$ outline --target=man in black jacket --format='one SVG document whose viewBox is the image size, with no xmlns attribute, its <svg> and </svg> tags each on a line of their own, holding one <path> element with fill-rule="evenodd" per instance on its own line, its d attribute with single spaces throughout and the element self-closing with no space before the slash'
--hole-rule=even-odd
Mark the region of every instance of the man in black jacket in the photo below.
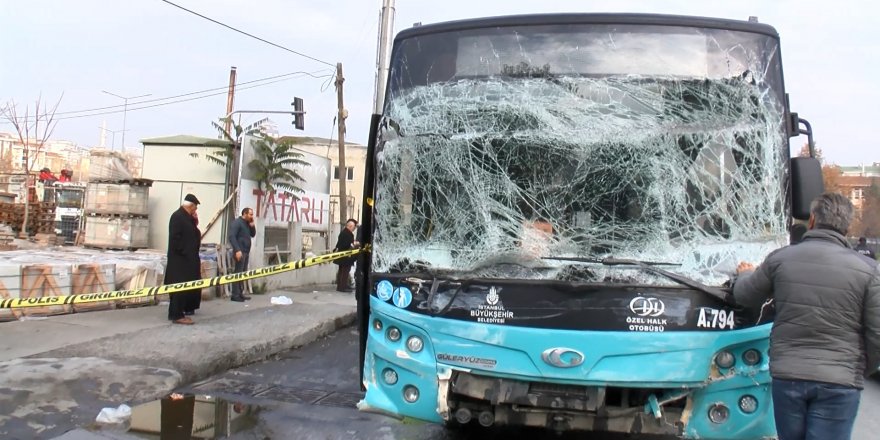
<svg viewBox="0 0 880 440">
<path fill-rule="evenodd" d="M 171 215 L 169 223 L 169 237 L 167 255 L 167 264 L 164 281 L 165 285 L 197 280 L 201 278 L 201 264 L 199 254 L 201 235 L 196 225 L 195 213 L 199 204 L 198 199 L 192 194 L 187 194 L 182 202 L 181 207 Z M 200 299 L 200 288 L 189 291 L 170 294 L 168 315 L 168 319 L 177 324 L 192 325 L 193 321 L 185 315 L 192 314 L 198 307 L 198 303 L 193 296 Z"/>
<path fill-rule="evenodd" d="M 352 292 L 349 276 L 356 257 L 351 257 L 333 261 L 338 267 L 336 279 L 337 291 L 348 292 Z M 359 243 L 354 239 L 354 231 L 357 226 L 357 221 L 353 219 L 349 219 L 340 233 L 336 244 L 334 248 L 334 252 L 350 250 L 358 247 Z"/>
<path fill-rule="evenodd" d="M 880 361 L 880 272 L 877 262 L 853 251 L 845 237 L 853 217 L 854 208 L 848 198 L 836 193 L 825 193 L 812 202 L 808 229 L 801 242 L 773 251 L 756 270 L 748 263 L 741 263 L 737 270 L 741 275 L 734 285 L 733 293 L 737 303 L 749 308 L 760 308 L 769 297 L 775 301 L 776 312 L 770 338 L 769 358 L 776 426 L 780 440 L 849 440 L 857 412 L 864 378 L 876 372 Z"/>
<path fill-rule="evenodd" d="M 228 238 L 229 243 L 232 247 L 233 257 L 235 261 L 234 273 L 239 273 L 244 271 L 248 268 L 249 255 L 251 247 L 251 238 L 255 237 L 256 232 L 254 221 L 253 210 L 250 208 L 244 208 L 241 212 L 241 216 L 234 221 L 231 226 Z M 243 282 L 237 282 L 232 284 L 232 292 L 231 301 L 242 302 L 252 298 L 242 293 Z"/>
<path fill-rule="evenodd" d="M 858 243 L 854 249 L 859 253 L 868 257 L 872 259 L 877 259 L 874 253 L 867 245 L 867 241 L 865 237 L 861 237 L 858 239 Z"/>
</svg>

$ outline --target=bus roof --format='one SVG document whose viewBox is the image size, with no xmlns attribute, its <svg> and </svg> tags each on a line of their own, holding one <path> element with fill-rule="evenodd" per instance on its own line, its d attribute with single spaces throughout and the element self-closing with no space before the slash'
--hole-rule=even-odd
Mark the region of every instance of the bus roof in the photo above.
<svg viewBox="0 0 880 440">
<path fill-rule="evenodd" d="M 625 13 L 558 13 L 556 14 L 537 14 L 502 16 L 459 20 L 432 24 L 415 26 L 398 33 L 395 40 L 400 40 L 428 34 L 483 28 L 532 25 L 600 24 L 616 24 L 661 25 L 721 29 L 764 34 L 775 38 L 779 38 L 777 31 L 771 25 L 755 22 L 715 18 L 673 15 Z"/>
</svg>

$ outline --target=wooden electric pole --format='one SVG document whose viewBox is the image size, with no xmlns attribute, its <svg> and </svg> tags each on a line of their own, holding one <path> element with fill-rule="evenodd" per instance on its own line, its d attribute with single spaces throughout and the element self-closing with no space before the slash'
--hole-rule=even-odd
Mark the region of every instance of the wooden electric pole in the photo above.
<svg viewBox="0 0 880 440">
<path fill-rule="evenodd" d="M 338 168 L 339 206 L 340 224 L 344 225 L 348 219 L 347 212 L 347 193 L 346 189 L 347 171 L 345 159 L 345 121 L 347 117 L 347 112 L 344 107 L 343 91 L 344 75 L 343 77 L 342 63 L 337 63 L 336 84 L 337 93 L 338 113 L 337 119 L 338 127 L 338 145 L 339 151 Z"/>
<path fill-rule="evenodd" d="M 226 115 L 231 115 L 234 109 L 234 99 L 236 80 L 236 67 L 232 66 L 230 71 L 229 78 L 229 83 L 227 101 Z M 231 131 L 232 127 L 232 121 L 231 116 L 227 116 L 225 123 L 225 129 L 228 134 L 233 134 Z"/>
<path fill-rule="evenodd" d="M 232 114 L 234 110 L 234 100 L 236 81 L 236 66 L 230 67 L 228 93 L 227 98 L 226 117 L 224 121 L 224 128 L 227 134 L 232 137 L 232 143 L 238 143 L 233 128 Z M 238 159 L 240 154 L 238 145 L 234 145 L 230 156 L 226 158 L 227 166 L 225 179 L 226 183 L 224 190 L 224 199 L 227 201 L 231 194 L 234 194 L 234 189 L 237 185 L 238 177 L 237 173 Z M 235 209 L 227 209 L 225 205 L 223 211 L 221 227 L 221 243 L 226 243 L 228 229 L 235 217 Z M 231 203 L 234 208 L 236 203 Z"/>
</svg>

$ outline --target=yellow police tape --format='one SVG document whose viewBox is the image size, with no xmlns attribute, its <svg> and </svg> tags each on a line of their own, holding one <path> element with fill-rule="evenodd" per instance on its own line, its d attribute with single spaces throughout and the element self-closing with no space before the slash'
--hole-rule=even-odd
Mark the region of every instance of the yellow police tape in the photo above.
<svg viewBox="0 0 880 440">
<path fill-rule="evenodd" d="M 180 283 L 151 287 L 146 287 L 135 290 L 126 290 L 74 295 L 39 297 L 41 298 L 17 298 L 0 300 L 0 309 L 10 309 L 59 305 L 73 305 L 169 294 L 244 281 L 268 276 L 313 266 L 356 255 L 368 249 L 355 249 L 347 251 L 337 252 L 286 263 L 233 274 L 219 276 Z"/>
</svg>

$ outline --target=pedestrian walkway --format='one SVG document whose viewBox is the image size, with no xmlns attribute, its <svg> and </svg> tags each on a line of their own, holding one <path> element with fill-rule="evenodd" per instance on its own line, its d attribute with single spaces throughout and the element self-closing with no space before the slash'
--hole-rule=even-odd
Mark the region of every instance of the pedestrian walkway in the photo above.
<svg viewBox="0 0 880 440">
<path fill-rule="evenodd" d="M 29 356 L 102 338 L 126 333 L 141 332 L 154 328 L 172 325 L 167 319 L 167 296 L 162 299 L 162 304 L 155 306 L 78 313 L 0 323 L 0 331 L 4 337 L 0 339 L 0 361 L 4 361 Z M 253 295 L 251 301 L 240 303 L 222 299 L 203 301 L 193 320 L 197 322 L 240 312 L 271 307 L 285 307 L 270 304 L 271 297 L 285 295 L 291 298 L 295 305 L 300 304 L 343 305 L 352 306 L 356 305 L 353 295 L 336 292 L 333 285 L 300 287 L 295 291 L 280 290 L 262 295 Z"/>
<path fill-rule="evenodd" d="M 42 319 L 0 323 L 0 380 L 10 392 L 0 395 L 0 407 L 15 408 L 15 412 L 0 415 L 0 438 L 51 438 L 77 426 L 84 426 L 92 421 L 102 407 L 115 407 L 123 403 L 130 405 L 158 398 L 179 386 L 307 344 L 355 321 L 356 302 L 353 294 L 336 292 L 333 286 L 315 286 L 290 291 L 276 290 L 243 303 L 217 299 L 203 302 L 193 318 L 197 323 L 191 326 L 173 325 L 167 319 L 167 305 L 61 315 Z M 271 305 L 273 296 L 286 296 L 292 299 L 292 305 Z"/>
</svg>

